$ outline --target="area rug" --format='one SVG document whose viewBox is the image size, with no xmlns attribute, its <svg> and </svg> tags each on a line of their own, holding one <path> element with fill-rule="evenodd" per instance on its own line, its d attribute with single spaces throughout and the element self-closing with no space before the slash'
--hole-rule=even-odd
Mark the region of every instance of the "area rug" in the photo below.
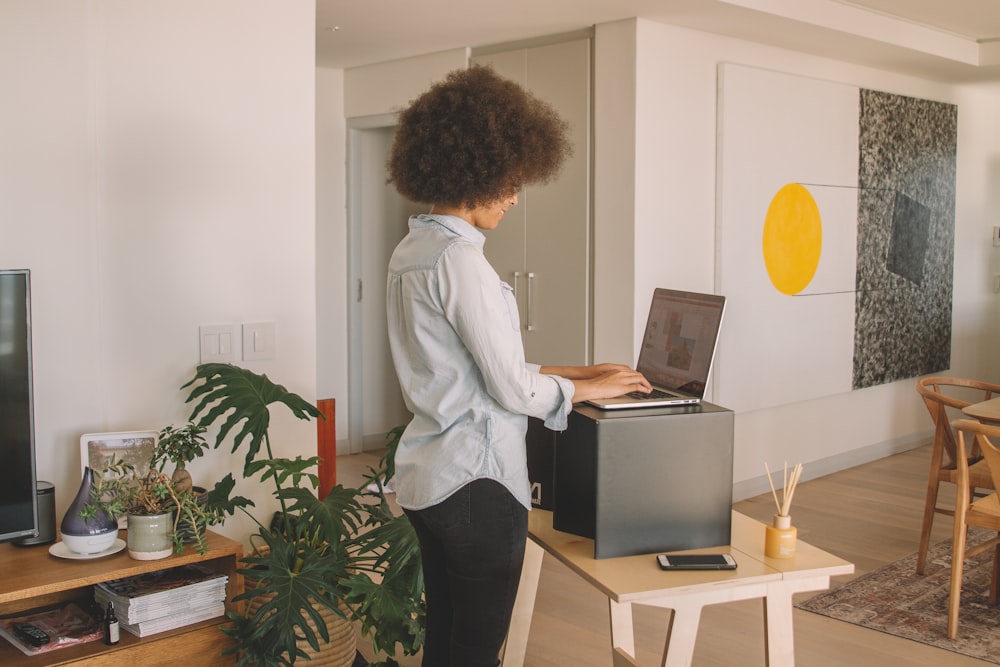
<svg viewBox="0 0 1000 667">
<path fill-rule="evenodd" d="M 988 595 L 991 572 L 991 549 L 965 562 L 957 639 L 947 639 L 947 608 L 951 561 L 951 540 L 931 545 L 924 576 L 915 574 L 916 553 L 901 559 L 796 605 L 801 609 L 990 662 L 1000 665 L 1000 608 L 989 606 Z M 970 532 L 969 544 L 974 544 L 989 538 L 992 533 L 977 528 Z"/>
</svg>

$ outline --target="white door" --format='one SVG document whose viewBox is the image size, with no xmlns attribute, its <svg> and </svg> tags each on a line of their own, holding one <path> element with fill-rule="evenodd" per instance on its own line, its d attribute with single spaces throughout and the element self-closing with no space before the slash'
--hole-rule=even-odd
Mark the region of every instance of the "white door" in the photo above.
<svg viewBox="0 0 1000 667">
<path fill-rule="evenodd" d="M 350 400 L 349 405 L 349 429 L 350 449 L 352 453 L 384 446 L 386 432 L 395 426 L 409 421 L 410 416 L 404 405 L 389 352 L 385 300 L 387 267 L 392 251 L 407 232 L 407 221 L 410 214 L 425 210 L 400 197 L 393 186 L 386 183 L 385 165 L 394 135 L 393 126 L 351 129 L 349 157 L 351 180 L 349 211 L 350 238 L 349 373 Z"/>
</svg>

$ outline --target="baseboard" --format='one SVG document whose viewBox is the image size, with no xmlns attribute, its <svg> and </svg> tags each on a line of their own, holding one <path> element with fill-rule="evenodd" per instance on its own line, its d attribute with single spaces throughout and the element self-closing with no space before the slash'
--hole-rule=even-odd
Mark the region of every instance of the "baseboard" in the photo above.
<svg viewBox="0 0 1000 667">
<path fill-rule="evenodd" d="M 362 437 L 362 452 L 377 451 L 385 448 L 387 443 L 386 433 L 367 435 Z M 351 454 L 349 439 L 337 439 L 337 456 L 343 456 Z"/>
<path fill-rule="evenodd" d="M 800 481 L 807 481 L 906 451 L 928 444 L 933 436 L 928 434 L 918 434 L 875 444 L 841 453 L 830 457 L 809 462 L 803 466 L 803 474 Z M 766 473 L 760 476 L 733 484 L 733 502 L 739 501 L 771 491 Z"/>
</svg>

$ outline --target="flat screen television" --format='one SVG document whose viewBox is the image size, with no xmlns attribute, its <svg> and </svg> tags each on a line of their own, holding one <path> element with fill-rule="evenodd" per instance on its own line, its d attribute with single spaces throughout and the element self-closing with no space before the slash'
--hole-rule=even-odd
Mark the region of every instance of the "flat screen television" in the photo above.
<svg viewBox="0 0 1000 667">
<path fill-rule="evenodd" d="M 37 504 L 34 438 L 32 361 L 30 298 L 30 270 L 0 270 L 0 542 L 37 535 Z"/>
</svg>

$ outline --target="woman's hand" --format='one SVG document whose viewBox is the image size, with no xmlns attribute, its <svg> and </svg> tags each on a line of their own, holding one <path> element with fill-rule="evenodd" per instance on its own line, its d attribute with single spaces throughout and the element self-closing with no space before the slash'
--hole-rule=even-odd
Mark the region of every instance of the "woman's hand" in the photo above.
<svg viewBox="0 0 1000 667">
<path fill-rule="evenodd" d="M 618 397 L 633 391 L 648 393 L 652 391 L 650 384 L 642 374 L 625 365 L 612 363 L 603 363 L 589 366 L 553 367 L 541 367 L 541 373 L 555 375 L 572 380 L 575 388 L 573 402 L 580 402 L 593 399 Z"/>
<path fill-rule="evenodd" d="M 627 367 L 610 370 L 590 379 L 573 380 L 575 390 L 573 398 L 573 403 L 594 399 L 618 397 L 634 391 L 645 393 L 651 392 L 652 388 L 647 379 L 640 373 Z"/>
</svg>

